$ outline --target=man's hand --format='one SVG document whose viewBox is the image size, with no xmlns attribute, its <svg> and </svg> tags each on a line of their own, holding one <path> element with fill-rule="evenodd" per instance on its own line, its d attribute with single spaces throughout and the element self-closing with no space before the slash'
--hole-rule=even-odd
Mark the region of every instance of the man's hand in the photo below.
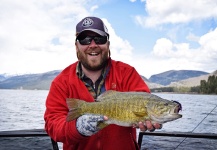
<svg viewBox="0 0 217 150">
<path fill-rule="evenodd" d="M 134 127 L 140 128 L 140 131 L 145 132 L 147 130 L 151 132 L 155 131 L 155 129 L 161 129 L 162 128 L 162 124 L 157 123 L 153 124 L 152 125 L 151 121 L 147 121 L 143 122 L 140 122 L 136 125 L 135 123 L 133 126 Z"/>
<path fill-rule="evenodd" d="M 108 119 L 106 116 L 98 115 L 90 114 L 86 114 L 81 116 L 77 119 L 76 126 L 76 127 L 79 133 L 85 136 L 90 136 L 96 133 L 100 130 L 98 127 L 99 122 L 101 122 Z"/>
<path fill-rule="evenodd" d="M 157 123 L 156 124 L 152 124 L 151 121 L 146 121 L 143 123 L 144 122 L 139 122 L 138 126 L 140 129 L 140 130 L 144 132 L 144 131 L 149 130 L 151 132 L 155 131 L 155 129 L 161 129 L 162 127 L 162 125 Z"/>
</svg>

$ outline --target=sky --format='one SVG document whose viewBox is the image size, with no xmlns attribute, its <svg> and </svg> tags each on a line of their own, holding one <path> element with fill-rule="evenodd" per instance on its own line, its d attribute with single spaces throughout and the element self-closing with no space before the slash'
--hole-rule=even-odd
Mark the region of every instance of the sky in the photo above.
<svg viewBox="0 0 217 150">
<path fill-rule="evenodd" d="M 42 73 L 54 70 L 62 70 L 77 60 L 75 49 L 75 25 L 82 19 L 87 16 L 93 16 L 101 18 L 107 26 L 110 36 L 110 47 L 112 59 L 125 62 L 136 68 L 139 74 L 148 78 L 152 75 L 161 73 L 170 70 L 195 70 L 204 71 L 210 73 L 217 70 L 217 46 L 215 46 L 217 42 L 217 0 L 189 0 L 187 1 L 179 0 L 85 0 L 0 0 L 0 74 L 18 75 L 23 74 Z"/>
</svg>

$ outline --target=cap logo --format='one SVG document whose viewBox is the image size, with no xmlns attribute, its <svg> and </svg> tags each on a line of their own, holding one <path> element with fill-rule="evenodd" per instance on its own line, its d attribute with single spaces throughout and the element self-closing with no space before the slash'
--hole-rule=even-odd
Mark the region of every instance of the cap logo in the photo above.
<svg viewBox="0 0 217 150">
<path fill-rule="evenodd" d="M 94 22 L 93 21 L 93 20 L 89 18 L 85 18 L 82 24 L 83 27 L 87 27 L 92 26 Z"/>
</svg>

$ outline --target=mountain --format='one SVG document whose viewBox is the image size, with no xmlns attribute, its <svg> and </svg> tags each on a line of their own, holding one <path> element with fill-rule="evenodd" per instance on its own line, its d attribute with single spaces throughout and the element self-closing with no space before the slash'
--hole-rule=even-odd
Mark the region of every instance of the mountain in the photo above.
<svg viewBox="0 0 217 150">
<path fill-rule="evenodd" d="M 210 76 L 214 75 L 217 76 L 217 70 L 215 71 L 214 72 L 209 74 L 203 75 L 197 77 L 189 78 L 184 80 L 176 81 L 178 82 L 173 82 L 168 85 L 168 87 L 189 87 L 198 86 L 200 85 L 200 81 L 202 80 L 206 80 L 207 81 L 209 76 Z"/>
<path fill-rule="evenodd" d="M 140 75 L 145 82 L 148 82 L 148 79 L 145 77 L 141 75 Z"/>
<path fill-rule="evenodd" d="M 6 77 L 4 75 L 0 74 L 0 81 L 2 81 L 6 79 Z"/>
<path fill-rule="evenodd" d="M 199 71 L 186 70 L 182 70 L 174 71 L 176 70 L 172 70 L 165 72 L 151 76 L 150 79 L 145 78 L 147 77 L 141 76 L 145 82 L 146 82 L 150 89 L 155 88 L 165 87 L 165 85 L 170 86 L 195 86 L 200 84 L 200 80 L 207 80 L 209 75 L 212 75 L 205 72 Z M 55 70 L 49 72 L 38 74 L 30 74 L 20 75 L 8 76 L 4 76 L 4 74 L 0 75 L 0 89 L 28 89 L 32 90 L 36 89 L 41 90 L 48 90 L 52 81 L 61 71 L 62 70 Z M 217 70 L 216 73 L 217 75 Z"/>
<path fill-rule="evenodd" d="M 159 74 L 153 75 L 149 78 L 149 81 L 153 83 L 155 83 L 166 86 L 172 83 L 173 82 L 174 82 L 190 78 L 195 77 L 202 76 L 200 75 L 205 75 L 209 74 L 209 73 L 201 71 L 185 70 L 169 70 L 171 71 L 167 71 Z"/>
<path fill-rule="evenodd" d="M 35 74 L 29 74 L 13 76 L 4 80 L 0 81 L 0 89 L 28 89 L 32 90 L 35 89 L 44 90 L 48 90 L 50 86 L 51 82 L 60 72 L 59 70 L 54 70 L 56 71 L 45 72 L 47 73 Z"/>
<path fill-rule="evenodd" d="M 152 83 L 145 77 L 141 75 L 142 78 L 151 90 L 153 88 L 159 88 L 164 86 L 156 83 Z"/>
</svg>

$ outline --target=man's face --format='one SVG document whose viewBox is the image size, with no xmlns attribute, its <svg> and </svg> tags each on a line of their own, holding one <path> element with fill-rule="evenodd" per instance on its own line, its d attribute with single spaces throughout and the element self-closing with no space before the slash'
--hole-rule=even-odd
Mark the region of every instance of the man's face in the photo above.
<svg viewBox="0 0 217 150">
<path fill-rule="evenodd" d="M 78 59 L 85 68 L 89 70 L 94 71 L 102 69 L 106 64 L 109 57 L 109 41 L 106 40 L 105 44 L 95 44 L 97 43 L 93 40 L 91 40 L 90 44 L 86 45 L 82 45 L 82 42 L 78 42 L 80 41 L 78 39 L 75 44 L 76 46 L 76 50 Z M 95 37 L 95 36 L 99 37 L 99 35 L 93 32 L 87 31 L 83 33 L 82 33 L 81 37 L 83 37 L 79 39 L 83 39 L 88 36 L 91 37 Z M 80 38 L 80 35 L 79 36 Z"/>
</svg>

